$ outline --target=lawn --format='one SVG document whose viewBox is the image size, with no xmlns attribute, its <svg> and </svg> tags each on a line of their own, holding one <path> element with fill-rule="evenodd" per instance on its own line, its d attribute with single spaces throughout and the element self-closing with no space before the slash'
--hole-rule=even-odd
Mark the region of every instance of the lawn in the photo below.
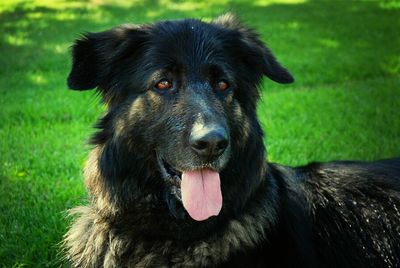
<svg viewBox="0 0 400 268">
<path fill-rule="evenodd" d="M 271 161 L 298 166 L 311 161 L 324 161 L 342 159 L 372 160 L 400 155 L 400 5 L 397 1 L 308 1 L 304 0 L 212 1 L 184 1 L 174 2 L 169 0 L 149 1 L 119 1 L 111 3 L 102 0 L 82 1 L 26 1 L 2 0 L 0 4 L 0 248 L 0 267 L 57 267 L 63 265 L 59 252 L 59 244 L 68 224 L 65 211 L 86 200 L 81 171 L 89 149 L 85 142 L 93 131 L 91 127 L 103 109 L 93 91 L 81 92 L 67 90 L 65 80 L 70 67 L 69 45 L 83 31 L 99 31 L 125 22 L 140 23 L 163 19 L 193 17 L 208 20 L 225 11 L 235 12 L 248 24 L 258 30 L 280 60 L 295 75 L 296 83 L 289 85 L 279 85 L 267 80 L 263 81 L 262 96 L 258 112 L 267 135 L 265 141 Z"/>
</svg>

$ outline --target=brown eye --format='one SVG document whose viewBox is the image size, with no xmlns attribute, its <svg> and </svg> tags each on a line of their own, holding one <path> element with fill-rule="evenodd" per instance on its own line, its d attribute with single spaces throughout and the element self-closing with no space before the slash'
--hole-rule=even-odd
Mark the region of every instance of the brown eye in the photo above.
<svg viewBox="0 0 400 268">
<path fill-rule="evenodd" d="M 220 80 L 218 81 L 216 86 L 217 90 L 222 91 L 224 91 L 228 89 L 229 87 L 229 85 L 227 81 L 223 80 Z"/>
<path fill-rule="evenodd" d="M 171 89 L 172 87 L 172 82 L 166 79 L 163 79 L 159 81 L 155 86 L 158 90 L 164 90 Z"/>
</svg>

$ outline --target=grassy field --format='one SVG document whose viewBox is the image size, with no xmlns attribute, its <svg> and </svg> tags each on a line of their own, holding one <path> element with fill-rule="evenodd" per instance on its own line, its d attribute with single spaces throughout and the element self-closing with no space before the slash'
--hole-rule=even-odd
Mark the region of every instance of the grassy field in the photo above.
<svg viewBox="0 0 400 268">
<path fill-rule="evenodd" d="M 69 45 L 83 31 L 98 31 L 125 22 L 142 23 L 161 19 L 195 17 L 207 20 L 225 11 L 235 12 L 250 25 L 258 30 L 280 60 L 295 76 L 296 84 L 284 86 L 265 80 L 263 84 L 263 99 L 259 106 L 259 114 L 265 130 L 270 160 L 284 164 L 299 165 L 311 161 L 323 161 L 341 159 L 360 159 L 369 160 L 400 156 L 400 4 L 395 1 L 268 1 L 191 1 L 174 2 L 169 0 L 149 1 L 106 2 L 101 0 L 85 1 L 19 1 L 3 0 L 0 4 L 0 253 L 0 267 L 56 267 L 62 265 L 58 244 L 69 222 L 65 219 L 65 210 L 85 201 L 81 170 L 89 149 L 85 142 L 92 131 L 91 127 L 102 110 L 94 93 L 67 91 L 65 80 L 70 66 Z"/>
</svg>

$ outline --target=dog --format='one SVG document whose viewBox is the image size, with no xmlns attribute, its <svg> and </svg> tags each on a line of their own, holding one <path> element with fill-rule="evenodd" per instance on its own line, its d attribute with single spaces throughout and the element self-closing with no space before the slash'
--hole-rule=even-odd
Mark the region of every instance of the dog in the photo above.
<svg viewBox="0 0 400 268">
<path fill-rule="evenodd" d="M 75 219 L 64 239 L 65 256 L 73 267 L 400 267 L 400 158 L 371 162 L 345 161 L 325 163 L 314 163 L 299 167 L 289 167 L 266 161 L 266 153 L 263 143 L 263 133 L 256 115 L 256 106 L 260 93 L 258 88 L 264 75 L 274 81 L 282 84 L 294 82 L 293 76 L 278 61 L 253 30 L 245 26 L 231 14 L 225 14 L 207 23 L 196 19 L 171 20 L 142 25 L 123 25 L 100 33 L 86 33 L 73 44 L 72 51 L 72 68 L 68 78 L 68 86 L 75 90 L 87 90 L 96 88 L 107 108 L 95 127 L 99 128 L 90 141 L 93 147 L 86 164 L 84 175 L 89 195 L 89 204 L 72 210 Z"/>
</svg>

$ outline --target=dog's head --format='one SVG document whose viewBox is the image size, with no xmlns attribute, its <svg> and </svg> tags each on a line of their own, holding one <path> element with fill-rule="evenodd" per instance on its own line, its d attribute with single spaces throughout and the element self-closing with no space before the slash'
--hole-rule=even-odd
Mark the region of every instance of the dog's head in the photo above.
<svg viewBox="0 0 400 268">
<path fill-rule="evenodd" d="M 94 136 L 93 143 L 102 147 L 99 159 L 101 176 L 116 188 L 128 185 L 125 181 L 135 180 L 135 187 L 150 188 L 164 196 L 170 210 L 178 219 L 184 216 L 186 210 L 193 219 L 200 221 L 220 213 L 222 204 L 240 202 L 251 192 L 251 185 L 259 181 L 264 160 L 261 129 L 256 118 L 256 104 L 259 94 L 257 87 L 263 75 L 279 83 L 289 83 L 294 80 L 287 70 L 280 65 L 254 32 L 243 26 L 232 15 L 224 15 L 209 23 L 191 19 L 185 20 L 167 21 L 146 25 L 125 25 L 103 32 L 86 34 L 73 45 L 73 64 L 68 80 L 69 87 L 77 90 L 98 89 L 109 109 L 100 122 L 101 131 Z M 182 202 L 185 209 L 180 209 Z"/>
</svg>

